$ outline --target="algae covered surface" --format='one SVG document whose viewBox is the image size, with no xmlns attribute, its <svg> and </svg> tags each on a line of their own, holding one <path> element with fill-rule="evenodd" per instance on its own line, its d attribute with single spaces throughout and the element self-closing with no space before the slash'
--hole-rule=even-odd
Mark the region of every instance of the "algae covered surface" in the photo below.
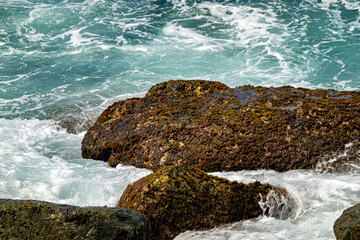
<svg viewBox="0 0 360 240">
<path fill-rule="evenodd" d="M 272 169 L 279 171 L 285 171 L 295 169 L 313 169 L 321 163 L 344 150 L 346 144 L 356 142 L 360 136 L 360 93 L 318 89 L 314 90 L 289 87 L 270 88 L 249 86 L 230 88 L 222 83 L 200 80 L 172 80 L 152 86 L 144 98 L 134 98 L 116 102 L 105 110 L 86 134 L 82 142 L 82 157 L 106 161 L 112 166 L 123 164 L 156 170 L 164 166 L 173 165 L 182 165 L 195 166 L 206 171 L 232 171 L 239 170 Z M 345 162 L 339 162 L 340 166 L 334 166 L 333 169 L 341 170 Z"/>
<path fill-rule="evenodd" d="M 355 240 L 360 239 L 360 203 L 356 205 L 345 210 L 342 215 L 338 218 L 334 224 L 334 231 L 335 235 L 338 240 Z"/>
<path fill-rule="evenodd" d="M 266 197 L 272 188 L 270 185 L 257 182 L 246 184 L 235 182 L 207 174 L 200 169 L 186 166 L 167 166 L 150 175 L 147 176 L 128 186 L 118 203 L 118 207 L 128 208 L 142 213 L 146 218 L 150 235 L 149 239 L 172 239 L 180 233 L 189 230 L 200 230 L 209 229 L 222 224 L 253 218 L 260 216 L 263 212 L 259 204 L 262 199 L 261 196 Z"/>
<path fill-rule="evenodd" d="M 83 208 L 74 206 L 56 204 L 45 202 L 30 200 L 12 200 L 0 199 L 0 239 L 82 239 L 145 240 L 146 238 L 144 217 L 141 214 L 131 210 L 118 208 L 92 207 Z"/>
</svg>

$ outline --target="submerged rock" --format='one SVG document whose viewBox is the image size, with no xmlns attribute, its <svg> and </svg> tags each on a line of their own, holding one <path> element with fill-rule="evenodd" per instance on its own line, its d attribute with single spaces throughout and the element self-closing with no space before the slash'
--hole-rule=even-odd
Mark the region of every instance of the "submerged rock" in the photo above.
<svg viewBox="0 0 360 240">
<path fill-rule="evenodd" d="M 345 145 L 360 139 L 360 92 L 344 92 L 332 90 L 313 90 L 289 87 L 271 88 L 244 86 L 233 89 L 221 83 L 198 80 L 173 80 L 152 86 L 144 98 L 135 98 L 117 102 L 104 111 L 94 124 L 87 132 L 82 143 L 82 157 L 106 161 L 112 166 L 119 164 L 132 165 L 156 170 L 166 165 L 184 165 L 195 166 L 207 171 L 226 171 L 264 169 L 273 169 L 279 171 L 285 171 L 293 169 L 315 169 L 318 164 L 334 154 L 344 151 Z M 351 152 L 357 152 L 358 148 Z"/>
<path fill-rule="evenodd" d="M 276 208 L 274 200 L 266 201 L 266 197 L 271 190 L 274 191 L 270 185 L 257 183 L 244 184 L 236 182 L 231 182 L 225 179 L 210 175 L 197 168 L 185 166 L 167 166 L 150 175 L 143 178 L 131 185 L 127 187 L 118 203 L 118 207 L 128 208 L 143 213 L 149 224 L 150 239 L 172 239 L 180 233 L 189 230 L 202 230 L 209 229 L 222 224 L 258 217 L 263 214 L 263 211 L 269 211 L 269 207 Z M 282 201 L 278 207 L 281 211 L 285 208 Z M 282 196 L 283 190 L 274 189 Z M 276 195 L 272 193 L 272 198 Z M 262 203 L 260 207 L 259 202 Z"/>
<path fill-rule="evenodd" d="M 360 203 L 350 208 L 345 210 L 339 218 L 335 221 L 334 226 L 334 231 L 335 235 L 338 240 L 356 240 L 360 239 Z"/>
<path fill-rule="evenodd" d="M 118 208 L 112 208 L 90 207 L 83 208 L 74 206 L 56 204 L 45 202 L 29 200 L 10 200 L 0 199 L 0 239 L 89 239 L 144 240 L 146 239 L 145 230 L 145 222 L 144 218 L 141 214 L 131 210 Z"/>
<path fill-rule="evenodd" d="M 64 129 L 66 129 L 67 132 L 71 134 L 78 134 L 89 129 L 94 123 L 95 122 L 95 118 L 90 117 L 86 116 L 76 116 L 78 117 L 71 116 L 67 116 L 58 121 L 58 126 Z"/>
</svg>

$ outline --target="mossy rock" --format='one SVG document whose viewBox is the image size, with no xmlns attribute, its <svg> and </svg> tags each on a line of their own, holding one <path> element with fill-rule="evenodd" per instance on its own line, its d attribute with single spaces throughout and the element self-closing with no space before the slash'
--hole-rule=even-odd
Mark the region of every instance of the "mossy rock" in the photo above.
<svg viewBox="0 0 360 240">
<path fill-rule="evenodd" d="M 185 166 L 167 166 L 150 175 L 147 176 L 128 186 L 121 197 L 117 206 L 135 210 L 143 214 L 149 224 L 148 228 L 150 233 L 149 239 L 159 240 L 163 239 L 172 239 L 180 233 L 189 230 L 206 230 L 222 224 L 258 217 L 263 214 L 263 210 L 266 211 L 266 207 L 261 208 L 259 202 L 263 201 L 270 191 L 274 191 L 270 185 L 264 184 L 257 182 L 246 184 L 235 182 L 207 174 L 203 171 L 197 168 Z M 283 190 L 277 192 L 283 195 Z M 284 206 L 278 206 L 280 209 Z"/>
<path fill-rule="evenodd" d="M 83 208 L 74 206 L 57 204 L 39 201 L 27 200 L 10 200 L 0 199 L 0 239 L 62 239 L 99 239 L 134 240 L 146 240 L 145 219 L 140 213 L 128 209 L 116 208 L 89 207 Z"/>
<path fill-rule="evenodd" d="M 334 231 L 335 235 L 338 240 L 356 240 L 360 239 L 360 203 L 358 204 L 345 210 L 339 218 L 335 221 L 334 226 Z"/>
<path fill-rule="evenodd" d="M 173 80 L 152 86 L 144 98 L 134 98 L 117 102 L 103 112 L 92 127 L 87 132 L 82 143 L 82 157 L 106 161 L 112 166 L 123 164 L 156 170 L 162 167 L 172 165 L 182 165 L 195 166 L 206 171 L 227 171 L 265 169 L 284 171 L 295 169 L 314 169 L 321 163 L 345 151 L 345 146 L 360 139 L 360 93 L 318 89 L 318 90 L 288 87 L 271 88 L 244 86 L 232 89 L 221 83 L 201 80 Z M 342 165 L 346 164 L 343 160 L 331 164 L 333 169 L 343 169 Z M 358 152 L 360 144 L 356 144 L 354 150 L 349 152 L 349 159 L 353 158 L 352 154 Z"/>
</svg>

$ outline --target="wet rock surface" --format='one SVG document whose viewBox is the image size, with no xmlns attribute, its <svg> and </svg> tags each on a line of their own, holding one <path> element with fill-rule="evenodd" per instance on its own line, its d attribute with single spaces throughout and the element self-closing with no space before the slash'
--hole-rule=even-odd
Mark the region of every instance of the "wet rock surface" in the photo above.
<svg viewBox="0 0 360 240">
<path fill-rule="evenodd" d="M 105 110 L 86 134 L 82 143 L 82 157 L 106 161 L 113 167 L 118 163 L 156 170 L 167 165 L 182 165 L 195 166 L 207 171 L 226 171 L 264 169 L 273 169 L 279 171 L 285 171 L 295 169 L 315 169 L 319 163 L 328 160 L 328 157 L 345 150 L 345 145 L 360 139 L 360 93 L 318 89 L 314 90 L 289 87 L 271 88 L 244 86 L 233 89 L 219 82 L 196 80 L 173 80 L 153 86 L 143 98 L 135 98 L 117 102 Z M 340 165 L 332 169 L 342 169 Z M 350 154 L 360 149 L 356 148 Z"/>
<path fill-rule="evenodd" d="M 85 116 L 85 117 L 78 116 L 78 117 L 69 116 L 57 121 L 59 122 L 57 123 L 60 128 L 66 129 L 67 132 L 71 134 L 78 134 L 89 129 L 94 123 L 96 119 L 94 118 L 96 117 L 89 117 Z"/>
<path fill-rule="evenodd" d="M 143 178 L 131 185 L 127 187 L 118 203 L 118 207 L 128 208 L 143 213 L 149 224 L 148 228 L 150 233 L 149 239 L 172 239 L 180 233 L 189 230 L 203 230 L 212 228 L 223 224 L 257 217 L 261 215 L 271 207 L 273 211 L 277 208 L 282 212 L 285 208 L 282 201 L 279 206 L 275 206 L 274 199 L 275 194 L 282 195 L 285 191 L 258 182 L 247 184 L 232 182 L 228 180 L 207 174 L 203 171 L 197 168 L 185 166 L 167 166 L 150 175 Z M 266 196 L 272 191 L 271 199 L 266 200 Z"/>
<path fill-rule="evenodd" d="M 146 240 L 145 229 L 145 222 L 144 218 L 141 214 L 131 210 L 118 208 L 88 207 L 84 208 L 67 205 L 63 205 L 31 200 L 12 200 L 0 199 L 0 239 L 97 239 L 138 240 Z"/>
<path fill-rule="evenodd" d="M 326 172 L 335 173 L 333 172 L 342 173 L 352 173 L 350 172 L 356 173 L 360 172 L 360 141 L 355 141 L 345 145 L 345 150 L 325 156 L 315 169 L 319 172 Z"/>
<path fill-rule="evenodd" d="M 350 208 L 345 210 L 342 215 L 338 218 L 334 224 L 334 231 L 335 235 L 338 240 L 356 240 L 360 239 L 360 203 Z"/>
</svg>

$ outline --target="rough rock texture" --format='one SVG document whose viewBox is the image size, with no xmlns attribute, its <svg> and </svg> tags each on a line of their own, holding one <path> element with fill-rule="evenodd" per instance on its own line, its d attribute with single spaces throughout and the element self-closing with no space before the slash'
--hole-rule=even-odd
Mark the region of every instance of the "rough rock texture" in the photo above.
<svg viewBox="0 0 360 240">
<path fill-rule="evenodd" d="M 359 240 L 360 238 L 360 203 L 350 208 L 345 210 L 341 216 L 335 221 L 334 226 L 334 231 L 335 235 L 338 240 Z"/>
<path fill-rule="evenodd" d="M 92 207 L 82 208 L 73 206 L 56 204 L 38 201 L 28 200 L 10 200 L 0 199 L 0 239 L 62 239 L 103 239 L 146 240 L 145 229 L 145 222 L 144 218 L 141 214 L 131 210 L 118 208 L 110 208 Z"/>
<path fill-rule="evenodd" d="M 150 232 L 150 239 L 172 239 L 178 234 L 187 230 L 200 230 L 209 229 L 222 224 L 233 222 L 256 217 L 264 213 L 259 204 L 262 199 L 264 200 L 271 189 L 271 185 L 264 185 L 257 182 L 249 184 L 244 184 L 235 182 L 231 182 L 225 179 L 210 175 L 197 168 L 185 166 L 167 166 L 150 175 L 143 178 L 131 185 L 127 187 L 118 203 L 118 207 L 128 208 L 143 213 L 149 224 L 148 228 Z"/>
<path fill-rule="evenodd" d="M 144 98 L 135 98 L 117 102 L 105 110 L 86 134 L 82 143 L 82 157 L 107 161 L 112 166 L 119 164 L 132 165 L 156 170 L 167 165 L 185 165 L 196 166 L 206 171 L 230 171 L 248 169 L 273 169 L 279 171 L 294 169 L 313 169 L 321 162 L 329 160 L 328 157 L 344 151 L 345 145 L 360 139 L 360 92 L 343 92 L 332 90 L 312 90 L 289 87 L 271 88 L 244 86 L 233 89 L 221 83 L 198 80 L 187 81 L 183 80 L 173 80 L 152 86 Z"/>
</svg>

